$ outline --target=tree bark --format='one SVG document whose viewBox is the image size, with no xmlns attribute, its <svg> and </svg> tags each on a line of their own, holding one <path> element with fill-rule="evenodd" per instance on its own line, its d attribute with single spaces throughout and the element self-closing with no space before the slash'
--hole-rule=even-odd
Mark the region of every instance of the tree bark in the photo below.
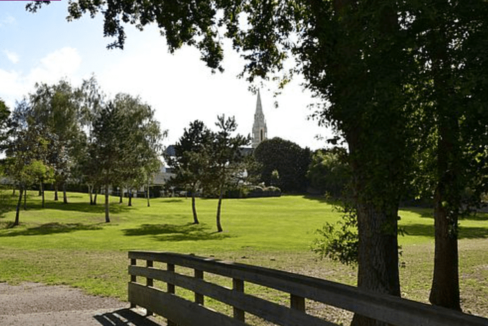
<svg viewBox="0 0 488 326">
<path fill-rule="evenodd" d="M 397 218 L 397 210 L 393 209 L 387 214 L 385 209 L 377 209 L 371 204 L 360 204 L 357 209 L 359 243 L 358 264 L 358 287 L 370 291 L 400 296 L 400 287 L 398 263 Z M 351 326 L 373 326 L 386 325 L 385 323 L 379 322 L 355 313 Z"/>
<path fill-rule="evenodd" d="M 128 206 L 131 207 L 132 205 L 132 189 L 130 188 L 128 189 L 129 195 L 128 193 L 129 197 L 128 202 Z"/>
<path fill-rule="evenodd" d="M 20 222 L 19 223 L 20 217 L 20 207 L 22 202 L 23 194 L 23 188 L 21 185 L 19 188 L 19 196 L 17 205 L 16 210 L 16 214 L 14 224 L 12 225 L 17 226 L 18 226 Z"/>
<path fill-rule="evenodd" d="M 458 216 L 461 209 L 461 194 L 465 189 L 460 183 L 460 175 L 462 169 L 460 161 L 462 153 L 459 147 L 459 128 L 458 115 L 455 109 L 450 109 L 456 101 L 456 90 L 452 88 L 450 81 L 454 78 L 450 70 L 451 66 L 448 57 L 448 43 L 445 30 L 448 23 L 444 21 L 442 17 L 438 17 L 434 23 L 442 27 L 432 35 L 431 47 L 432 59 L 432 68 L 434 84 L 434 93 L 436 97 L 436 121 L 438 128 L 437 151 L 437 184 L 434 197 L 435 250 L 433 280 L 429 300 L 433 304 L 460 311 L 459 267 L 458 248 Z"/>
<path fill-rule="evenodd" d="M 54 187 L 55 187 L 54 192 L 54 201 L 58 201 L 58 184 L 56 183 Z"/>
<path fill-rule="evenodd" d="M 192 191 L 192 210 L 193 214 L 194 224 L 199 224 L 199 222 L 197 214 L 196 207 L 195 193 L 196 192 Z"/>
<path fill-rule="evenodd" d="M 124 188 L 120 187 L 119 200 L 119 204 L 122 204 L 123 202 L 123 189 Z"/>
<path fill-rule="evenodd" d="M 106 184 L 105 187 L 105 222 L 108 223 L 110 222 L 109 209 L 109 194 L 108 190 L 109 190 L 108 184 Z"/>
<path fill-rule="evenodd" d="M 219 232 L 223 232 L 223 230 L 221 224 L 221 207 L 223 195 L 223 190 L 221 187 L 218 201 L 217 214 L 216 218 L 217 230 Z"/>
<path fill-rule="evenodd" d="M 443 205 L 444 198 L 442 189 L 442 185 L 436 190 L 435 197 L 434 217 L 435 219 L 435 247 L 434 268 L 432 284 L 429 300 L 432 304 L 455 310 L 461 311 L 460 300 L 458 258 L 458 240 L 457 214 L 448 214 L 447 210 Z"/>
<path fill-rule="evenodd" d="M 66 182 L 64 182 L 63 185 L 63 202 L 64 204 L 68 204 L 67 194 L 66 187 Z"/>
<path fill-rule="evenodd" d="M 27 210 L 26 199 L 27 201 L 27 190 L 25 186 L 24 187 L 24 208 L 23 206 L 24 210 Z"/>
<path fill-rule="evenodd" d="M 98 191 L 96 192 L 95 192 L 94 196 L 93 205 L 97 205 L 97 196 L 99 191 Z"/>
<path fill-rule="evenodd" d="M 45 196 L 44 189 L 44 185 L 41 181 L 40 186 L 41 202 L 42 202 L 41 207 L 44 208 L 45 208 Z"/>
<path fill-rule="evenodd" d="M 94 187 L 90 185 L 88 185 L 89 197 L 90 201 L 90 205 L 94 205 L 93 198 L 93 189 Z"/>
<path fill-rule="evenodd" d="M 459 127 L 456 116 L 447 115 L 438 119 L 440 123 L 437 152 L 438 183 L 435 192 L 434 200 L 435 246 L 434 268 L 432 284 L 429 300 L 433 305 L 438 305 L 451 309 L 461 311 L 460 300 L 459 277 L 458 238 L 458 216 L 461 204 L 461 194 L 462 188 L 458 183 L 458 174 L 460 173 L 458 149 L 456 145 L 456 138 L 459 133 Z"/>
<path fill-rule="evenodd" d="M 147 188 L 147 207 L 150 207 L 150 186 L 149 181 L 148 179 Z"/>
</svg>

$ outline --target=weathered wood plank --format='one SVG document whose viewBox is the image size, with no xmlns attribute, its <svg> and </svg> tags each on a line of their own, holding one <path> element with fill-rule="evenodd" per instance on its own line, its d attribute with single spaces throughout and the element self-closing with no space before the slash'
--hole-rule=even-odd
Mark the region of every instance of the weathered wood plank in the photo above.
<svg viewBox="0 0 488 326">
<path fill-rule="evenodd" d="M 163 292 L 153 288 L 149 288 L 138 284 L 129 284 L 129 300 L 140 306 L 150 310 L 173 321 L 180 326 L 211 325 L 228 326 L 245 326 L 245 324 L 232 318 L 212 311 L 202 306 L 187 300 L 180 298 L 175 295 Z"/>
<path fill-rule="evenodd" d="M 245 311 L 234 306 L 233 309 L 233 314 L 235 319 L 245 322 Z M 233 279 L 233 290 L 240 293 L 244 293 L 244 281 L 237 279 Z"/>
<path fill-rule="evenodd" d="M 145 252 L 135 251 L 129 253 L 129 257 L 135 259 L 147 259 L 158 261 L 169 262 L 173 264 L 202 270 L 208 272 L 254 283 L 334 306 L 357 313 L 378 320 L 390 323 L 399 326 L 423 325 L 440 326 L 454 325 L 469 326 L 487 326 L 487 319 L 460 313 L 446 309 L 387 295 L 369 292 L 353 287 L 320 279 L 248 265 L 220 261 L 212 259 L 169 253 Z"/>
<path fill-rule="evenodd" d="M 170 282 L 181 288 L 200 293 L 205 296 L 209 297 L 234 307 L 240 310 L 245 311 L 276 324 L 286 326 L 297 326 L 301 325 L 314 326 L 333 326 L 337 325 L 306 314 L 300 311 L 290 309 L 287 307 L 277 304 L 240 292 L 236 291 L 202 280 L 188 276 L 171 273 L 160 270 L 153 270 L 138 266 L 131 266 L 131 271 L 139 276 L 147 277 L 149 276 L 165 282 Z"/>
<path fill-rule="evenodd" d="M 202 305 L 204 305 L 204 296 L 201 294 L 197 292 L 195 292 L 195 303 Z M 194 272 L 194 276 L 196 279 L 200 279 L 203 280 L 204 278 L 204 272 L 200 270 L 196 270 L 195 268 Z"/>
</svg>

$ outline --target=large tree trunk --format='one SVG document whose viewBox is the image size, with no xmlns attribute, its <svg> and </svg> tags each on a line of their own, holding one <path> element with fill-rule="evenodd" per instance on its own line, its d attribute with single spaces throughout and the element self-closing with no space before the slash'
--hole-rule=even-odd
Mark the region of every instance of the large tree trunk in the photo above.
<svg viewBox="0 0 488 326">
<path fill-rule="evenodd" d="M 199 224 L 199 221 L 197 216 L 196 205 L 195 195 L 195 191 L 192 191 L 192 210 L 193 214 L 194 224 Z"/>
<path fill-rule="evenodd" d="M 54 201 L 58 201 L 58 184 L 56 183 L 55 182 L 54 189 L 55 187 L 54 192 Z"/>
<path fill-rule="evenodd" d="M 14 224 L 12 225 L 17 226 L 19 225 L 20 215 L 20 207 L 22 202 L 23 194 L 23 188 L 21 185 L 19 188 L 19 194 L 18 201 L 16 209 L 16 214 Z"/>
<path fill-rule="evenodd" d="M 41 205 L 43 209 L 45 206 L 45 202 L 44 185 L 42 181 L 40 184 L 40 188 L 41 200 L 42 204 Z"/>
<path fill-rule="evenodd" d="M 397 210 L 394 209 L 388 214 L 385 209 L 378 210 L 373 204 L 360 204 L 357 208 L 359 242 L 358 265 L 358 287 L 366 290 L 398 296 L 400 296 L 400 288 L 398 264 L 397 218 Z M 351 325 L 356 326 L 374 326 L 385 325 L 385 323 L 375 321 L 366 317 L 355 314 Z"/>
<path fill-rule="evenodd" d="M 221 187 L 218 202 L 217 213 L 216 220 L 217 230 L 218 232 L 222 232 L 223 230 L 221 224 L 221 207 L 223 195 L 223 190 Z"/>
<path fill-rule="evenodd" d="M 109 188 L 107 183 L 105 186 L 105 222 L 108 223 L 110 222 L 109 209 L 109 192 L 108 190 Z"/>
<path fill-rule="evenodd" d="M 455 109 L 450 109 L 456 101 L 456 91 L 453 87 L 451 81 L 454 78 L 451 73 L 452 67 L 448 59 L 448 41 L 446 37 L 444 28 L 448 28 L 450 22 L 446 22 L 443 17 L 437 17 L 435 24 L 440 27 L 431 37 L 432 68 L 434 84 L 434 94 L 436 98 L 436 121 L 438 128 L 437 151 L 437 169 L 436 173 L 437 183 L 434 200 L 435 238 L 435 250 L 433 280 L 429 299 L 432 304 L 455 310 L 461 311 L 460 301 L 458 255 L 458 216 L 461 209 L 461 194 L 465 188 L 460 184 L 461 162 L 461 153 L 459 147 L 459 129 L 458 114 Z"/>
<path fill-rule="evenodd" d="M 66 187 L 66 182 L 63 182 L 63 202 L 64 204 L 68 204 L 67 194 Z"/>
<path fill-rule="evenodd" d="M 461 310 L 460 303 L 459 276 L 458 259 L 458 246 L 457 235 L 458 231 L 457 222 L 457 214 L 449 214 L 447 210 L 443 205 L 444 199 L 442 186 L 439 186 L 435 194 L 435 205 L 434 209 L 435 227 L 435 247 L 434 268 L 432 284 L 429 300 L 433 305 L 437 305 L 456 310 Z"/>
<path fill-rule="evenodd" d="M 440 124 L 437 153 L 438 182 L 434 198 L 435 244 L 434 271 L 429 301 L 433 304 L 456 310 L 461 310 L 460 301 L 458 249 L 458 216 L 461 204 L 461 193 L 463 189 L 458 183 L 458 173 L 460 173 L 458 150 L 456 145 L 459 128 L 456 116 L 446 116 L 438 118 Z"/>
</svg>

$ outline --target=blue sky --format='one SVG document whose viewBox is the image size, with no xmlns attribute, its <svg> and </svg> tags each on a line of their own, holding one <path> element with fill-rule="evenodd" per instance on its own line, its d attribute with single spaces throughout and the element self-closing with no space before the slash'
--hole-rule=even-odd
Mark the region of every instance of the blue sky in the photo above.
<svg viewBox="0 0 488 326">
<path fill-rule="evenodd" d="M 94 74 L 105 92 L 111 97 L 120 92 L 138 95 L 156 110 L 156 117 L 170 134 L 164 144 L 169 145 L 176 141 L 192 120 L 199 119 L 212 129 L 218 114 L 235 115 L 238 125 L 238 132 L 246 135 L 251 132 L 257 96 L 248 91 L 248 83 L 235 77 L 241 72 L 244 63 L 232 50 L 226 51 L 224 63 L 225 72 L 213 74 L 200 60 L 198 51 L 185 46 L 173 55 L 169 54 L 164 41 L 156 27 L 150 27 L 141 32 L 130 26 L 125 29 L 128 35 L 124 50 L 107 50 L 105 46 L 113 40 L 103 37 L 102 17 L 92 19 L 88 16 L 76 21 L 68 23 L 65 18 L 67 14 L 67 1 L 53 2 L 35 14 L 25 12 L 26 1 L 0 1 L 0 97 L 11 107 L 26 94 L 33 91 L 35 82 L 55 83 L 65 77 L 75 86 Z M 271 83 L 268 88 L 261 89 L 263 109 L 267 122 L 269 137 L 280 137 L 314 149 L 324 147 L 325 143 L 315 139 L 315 135 L 330 136 L 330 132 L 313 121 L 307 121 L 307 117 L 311 112 L 306 106 L 314 101 L 308 92 L 304 92 L 295 80 L 278 99 L 279 107 L 275 108 L 272 93 L 275 86 Z"/>
</svg>

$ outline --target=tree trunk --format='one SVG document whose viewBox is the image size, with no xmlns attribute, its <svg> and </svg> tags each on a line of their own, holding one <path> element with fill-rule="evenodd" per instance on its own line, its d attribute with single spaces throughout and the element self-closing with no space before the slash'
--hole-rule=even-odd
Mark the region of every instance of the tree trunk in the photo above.
<svg viewBox="0 0 488 326">
<path fill-rule="evenodd" d="M 110 222 L 109 209 L 109 194 L 108 190 L 109 188 L 107 183 L 105 186 L 105 222 L 108 223 Z"/>
<path fill-rule="evenodd" d="M 54 201 L 58 201 L 58 185 L 56 182 L 55 186 L 54 195 Z"/>
<path fill-rule="evenodd" d="M 147 207 L 150 207 L 150 186 L 149 181 L 148 179 L 147 188 Z"/>
<path fill-rule="evenodd" d="M 123 202 L 123 189 L 124 188 L 120 187 L 119 200 L 119 204 L 122 204 Z"/>
<path fill-rule="evenodd" d="M 63 202 L 64 204 L 68 204 L 67 194 L 66 187 L 66 182 L 64 182 L 63 185 Z"/>
<path fill-rule="evenodd" d="M 27 201 L 27 189 L 24 185 L 24 208 L 23 206 L 24 210 L 27 210 L 26 199 Z"/>
<path fill-rule="evenodd" d="M 89 197 L 90 201 L 90 205 L 94 205 L 93 200 L 93 186 L 89 185 L 88 184 Z"/>
<path fill-rule="evenodd" d="M 217 228 L 218 232 L 222 232 L 223 230 L 221 224 L 221 207 L 223 195 L 223 190 L 221 187 L 218 203 L 216 220 Z"/>
<path fill-rule="evenodd" d="M 443 205 L 444 198 L 441 187 L 437 187 L 435 195 L 435 205 L 434 209 L 435 227 L 435 247 L 434 268 L 432 284 L 429 300 L 432 304 L 445 307 L 451 309 L 461 311 L 460 300 L 458 259 L 457 224 L 457 214 L 448 214 L 447 209 Z"/>
<path fill-rule="evenodd" d="M 450 81 L 454 78 L 451 73 L 451 66 L 448 60 L 448 42 L 445 30 L 450 22 L 446 22 L 441 16 L 435 20 L 436 25 L 441 26 L 437 33 L 432 35 L 432 68 L 435 93 L 436 97 L 436 121 L 438 128 L 437 151 L 437 184 L 434 197 L 435 250 L 433 280 L 429 300 L 433 304 L 460 311 L 459 269 L 458 246 L 458 216 L 461 209 L 461 198 L 464 187 L 460 182 L 460 176 L 462 169 L 460 160 L 462 155 L 459 145 L 459 129 L 458 114 L 456 110 L 450 109 L 456 101 L 456 91 Z"/>
<path fill-rule="evenodd" d="M 94 196 L 93 205 L 97 205 L 97 198 L 98 192 L 99 191 L 95 192 Z"/>
<path fill-rule="evenodd" d="M 196 207 L 196 203 L 194 191 L 192 191 L 192 210 L 193 214 L 194 224 L 199 224 L 199 221 L 197 215 Z M 219 218 L 220 220 L 220 217 Z"/>
<path fill-rule="evenodd" d="M 13 225 L 16 226 L 20 225 L 19 224 L 20 208 L 22 202 L 23 194 L 23 188 L 21 185 L 19 188 L 19 196 L 17 205 L 16 209 L 16 213 L 15 220 Z"/>
<path fill-rule="evenodd" d="M 458 118 L 446 115 L 438 120 L 441 125 L 439 129 L 437 161 L 438 167 L 438 182 L 435 193 L 434 200 L 435 243 L 434 271 L 429 301 L 433 304 L 456 310 L 461 311 L 460 301 L 458 249 L 458 216 L 461 204 L 461 193 L 463 189 L 458 183 L 458 173 L 460 173 L 458 149 L 456 145 L 456 138 L 459 132 Z"/>
<path fill-rule="evenodd" d="M 42 181 L 41 183 L 40 181 L 39 186 L 38 196 L 42 196 Z"/>
<path fill-rule="evenodd" d="M 45 206 L 45 198 L 44 189 L 44 185 L 41 181 L 40 185 L 40 189 L 41 199 L 42 204 L 41 205 L 43 209 Z"/>
<path fill-rule="evenodd" d="M 358 287 L 365 290 L 393 295 L 400 296 L 400 286 L 398 264 L 397 218 L 397 210 L 393 208 L 389 214 L 385 214 L 385 209 L 376 209 L 373 204 L 359 204 L 357 210 L 359 243 L 358 264 Z M 385 323 L 379 322 L 355 313 L 351 326 L 373 326 L 386 325 Z"/>
<path fill-rule="evenodd" d="M 13 188 L 12 196 L 15 196 L 16 194 L 16 189 L 15 184 Z"/>
<path fill-rule="evenodd" d="M 128 206 L 131 207 L 132 205 L 132 190 L 130 187 L 128 190 L 128 195 L 129 197 L 128 202 Z"/>
</svg>

